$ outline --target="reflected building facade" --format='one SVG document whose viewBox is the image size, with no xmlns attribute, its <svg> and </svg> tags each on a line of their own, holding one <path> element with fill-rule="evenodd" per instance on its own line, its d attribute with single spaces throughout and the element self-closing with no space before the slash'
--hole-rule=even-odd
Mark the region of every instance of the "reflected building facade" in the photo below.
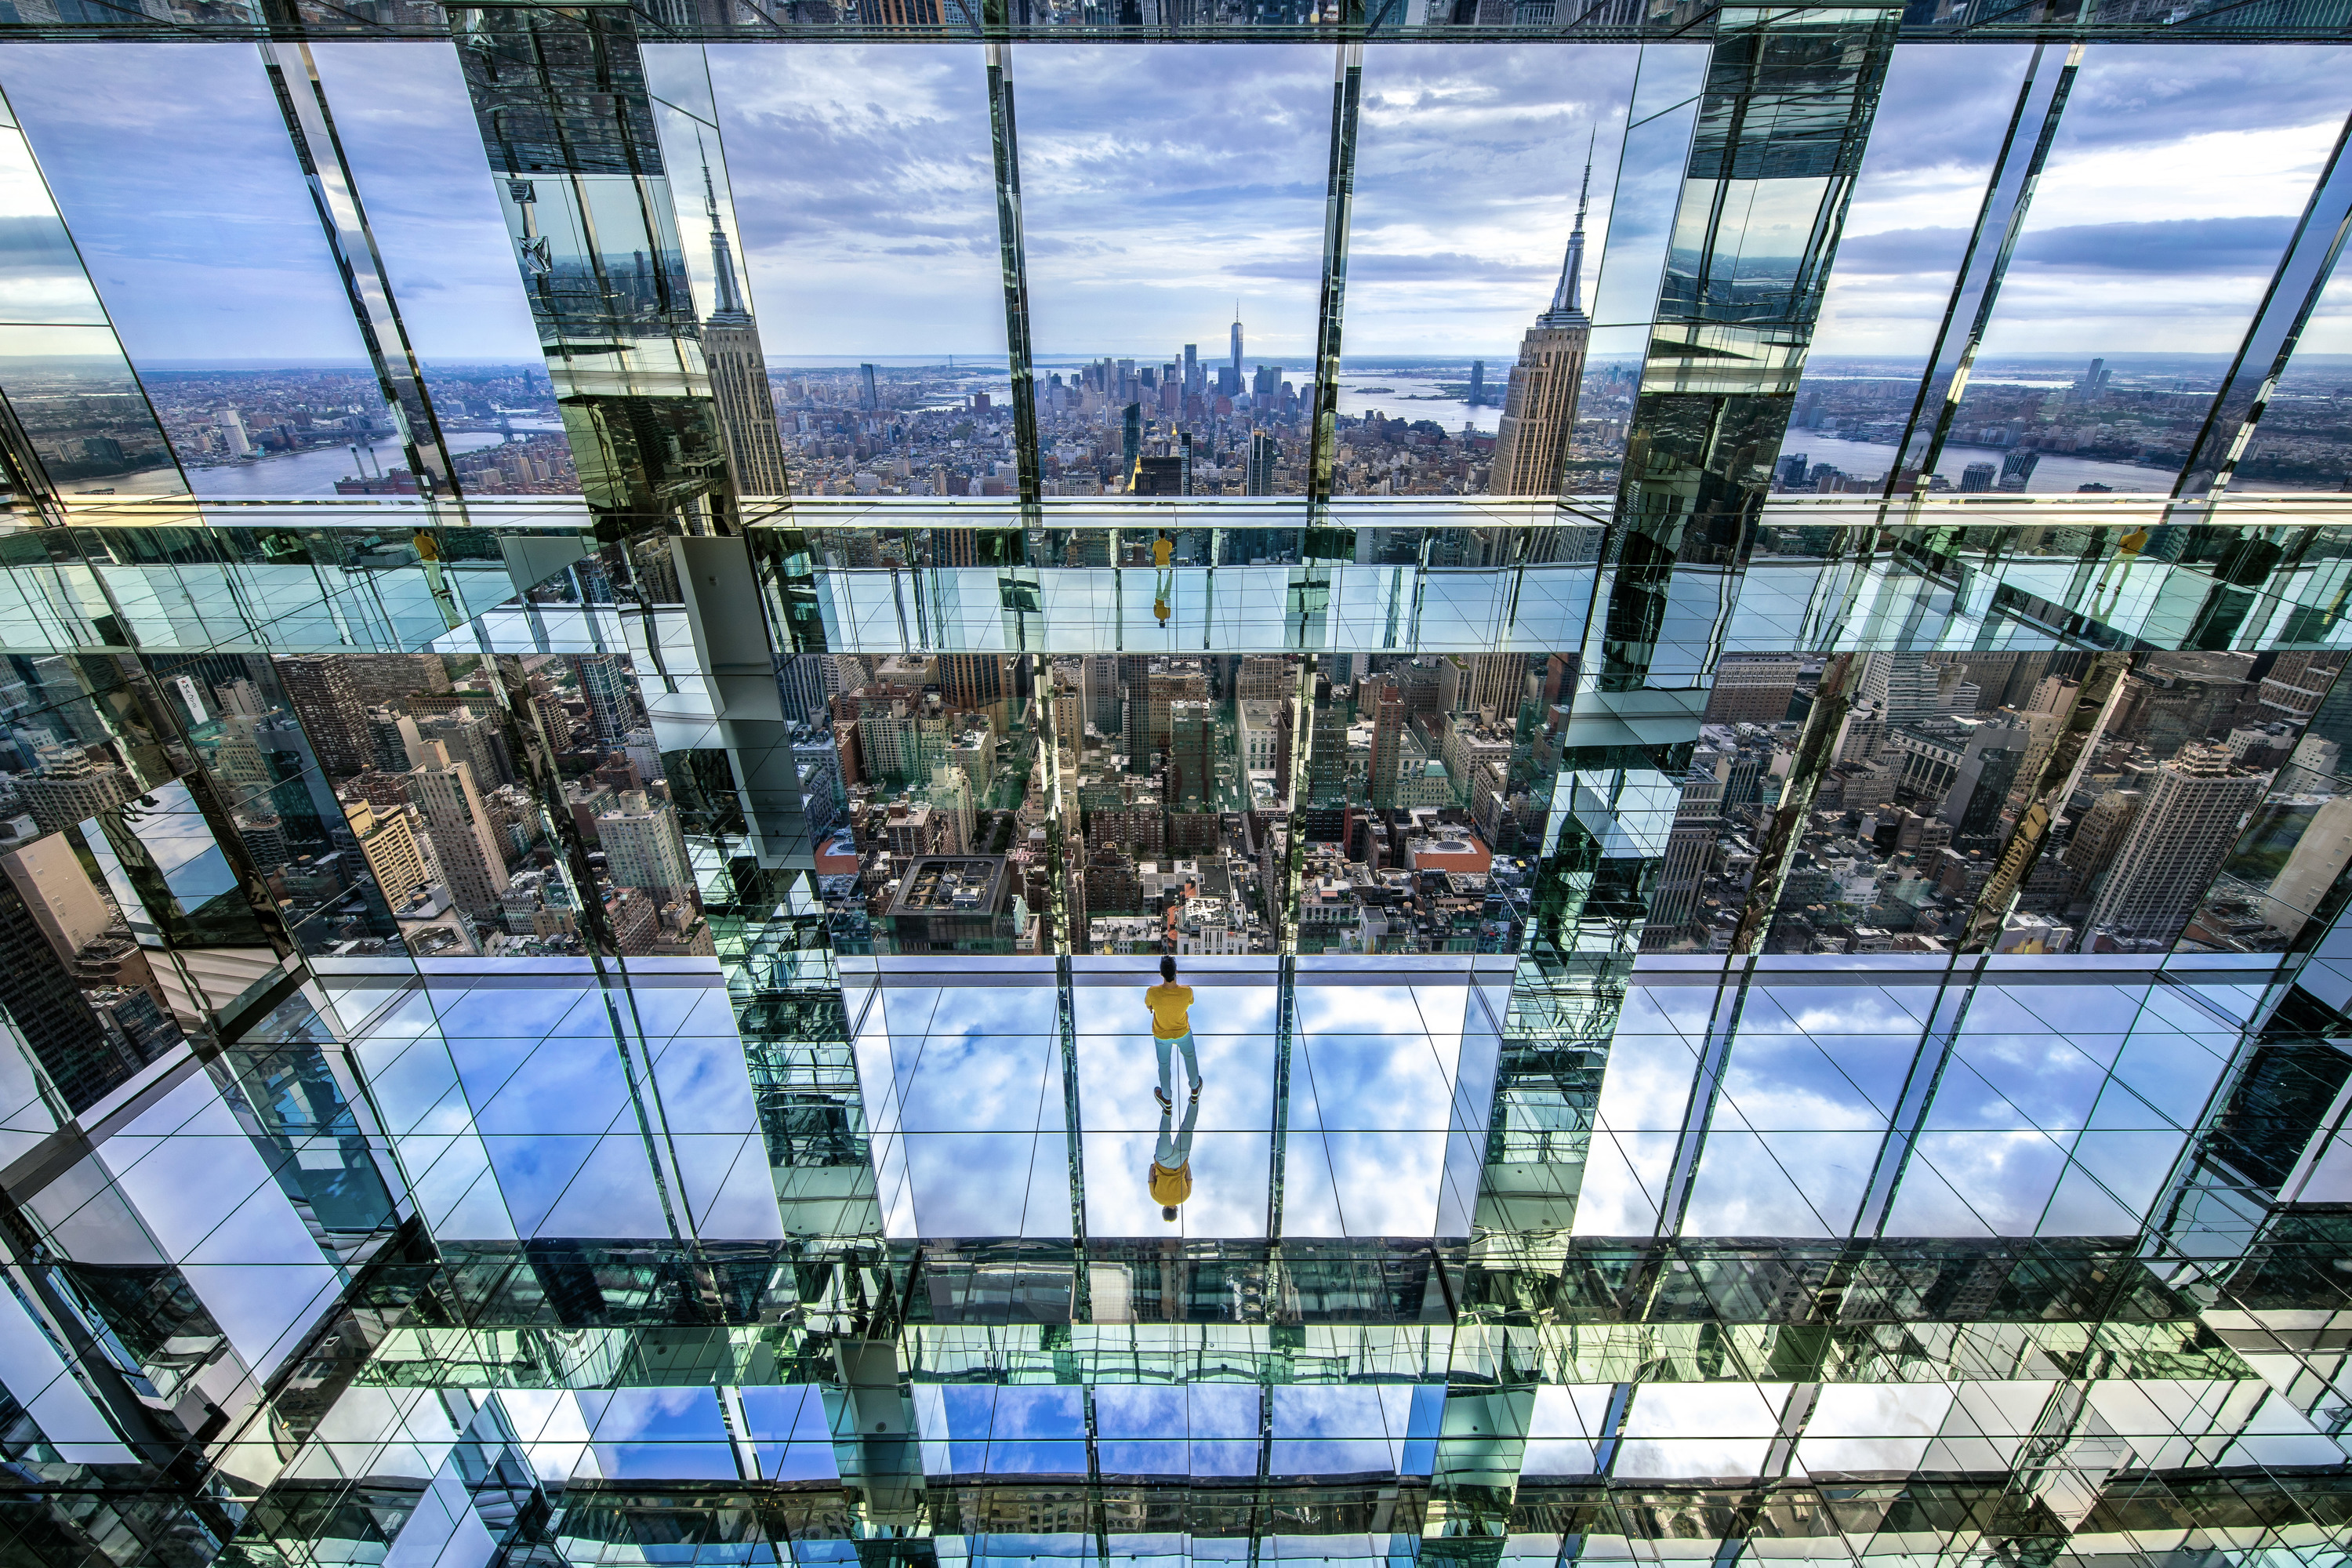
<svg viewBox="0 0 2352 1568">
<path fill-rule="evenodd" d="M 1496 439 L 1488 490 L 1501 496 L 1544 496 L 1559 492 L 1574 428 L 1591 326 L 1581 302 L 1581 281 L 1591 171 L 1588 162 L 1575 224 L 1551 304 L 1528 329 L 1508 379 Z"/>
</svg>

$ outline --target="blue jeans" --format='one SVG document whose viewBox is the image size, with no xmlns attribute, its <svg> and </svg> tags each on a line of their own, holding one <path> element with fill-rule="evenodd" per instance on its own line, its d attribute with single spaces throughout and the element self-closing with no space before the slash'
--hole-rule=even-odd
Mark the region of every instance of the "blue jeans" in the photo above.
<svg viewBox="0 0 2352 1568">
<path fill-rule="evenodd" d="M 1187 1071 L 1191 1088 L 1197 1089 L 1202 1080 L 1197 1062 L 1193 1037 L 1190 1030 L 1173 1040 L 1154 1036 L 1158 1062 L 1158 1082 L 1160 1094 L 1172 1096 L 1171 1047 L 1181 1051 Z"/>
</svg>

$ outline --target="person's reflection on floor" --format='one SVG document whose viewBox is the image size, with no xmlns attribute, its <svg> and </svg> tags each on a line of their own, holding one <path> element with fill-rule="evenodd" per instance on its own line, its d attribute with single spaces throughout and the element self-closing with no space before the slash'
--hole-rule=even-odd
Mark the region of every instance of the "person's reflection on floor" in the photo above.
<svg viewBox="0 0 2352 1568">
<path fill-rule="evenodd" d="M 1193 1185 L 1189 1161 L 1195 1124 L 1200 1111 L 1197 1083 L 1180 1127 L 1171 1131 L 1172 1110 L 1163 1100 L 1157 1148 L 1147 1183 L 1151 1199 L 1161 1205 L 1162 1219 L 1172 1224 L 1178 1217 L 1178 1206 L 1190 1196 Z"/>
<path fill-rule="evenodd" d="M 1155 578 L 1154 615 L 1163 626 L 1171 615 L 1170 603 L 1172 594 L 1172 542 L 1164 531 L 1156 536 L 1152 547 Z"/>
<path fill-rule="evenodd" d="M 1155 1094 L 1165 1113 L 1172 1110 L 1171 1048 L 1181 1051 L 1187 1070 L 1192 1103 L 1197 1106 L 1202 1082 L 1188 1013 L 1194 994 L 1191 987 L 1176 984 L 1176 964 L 1173 957 L 1163 957 L 1159 966 L 1163 984 L 1148 988 L 1144 998 L 1153 1018 L 1153 1036 L 1158 1063 L 1158 1082 Z"/>
</svg>

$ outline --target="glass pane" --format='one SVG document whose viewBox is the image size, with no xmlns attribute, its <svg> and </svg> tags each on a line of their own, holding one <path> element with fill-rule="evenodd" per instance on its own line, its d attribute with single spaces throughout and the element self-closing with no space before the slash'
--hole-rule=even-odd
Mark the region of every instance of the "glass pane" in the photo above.
<svg viewBox="0 0 2352 1568">
<path fill-rule="evenodd" d="M 769 364 L 795 493 L 1006 494 L 1017 491 L 983 53 L 977 46 L 821 46 L 781 49 L 760 46 L 710 47 L 709 70 L 746 270 Z"/>
<path fill-rule="evenodd" d="M 1653 316 L 1657 308 L 1669 235 L 1680 199 L 1707 56 L 1705 48 L 1677 45 L 1642 47 L 1631 118 L 1616 172 L 1607 237 L 1592 291 L 1593 334 L 1580 409 L 1597 425 L 1589 434 L 1589 451 L 1599 466 L 1579 468 L 1577 484 L 1588 495 L 1614 492 Z"/>
<path fill-rule="evenodd" d="M 1207 46 L 1158 45 L 1134 47 L 1057 47 L 1015 51 L 1024 226 L 1046 477 L 1063 495 L 1126 492 L 1139 457 L 1173 458 L 1165 474 L 1146 468 L 1144 483 L 1202 494 L 1302 494 L 1307 487 L 1333 91 L 1333 53 L 1328 47 L 1277 45 L 1236 51 Z M 1246 113 L 1202 115 L 1199 85 L 1209 81 Z M 1107 134 L 1117 125 L 1184 127 L 1169 138 Z"/>
<path fill-rule="evenodd" d="M 373 462 L 390 468 L 403 461 L 394 429 L 273 91 L 257 53 L 246 44 L 31 46 L 6 58 L 6 89 L 111 317 L 198 495 L 332 496 L 338 480 L 354 475 L 353 444 L 373 449 Z"/>
<path fill-rule="evenodd" d="M 313 45 L 311 50 L 334 113 L 336 128 L 411 343 L 421 361 L 437 419 L 465 494 L 580 494 L 580 484 L 514 260 L 460 67 L 450 50 L 436 43 L 367 42 Z"/>
<path fill-rule="evenodd" d="M 1591 327 L 1573 332 L 1532 324 L 1551 307 L 1590 311 L 1639 54 L 1612 47 L 1399 46 L 1367 50 L 1349 256 L 1339 415 L 1342 454 L 1334 489 L 1346 494 L 1466 494 L 1493 489 L 1496 434 L 1517 364 L 1523 364 L 1528 415 L 1515 419 L 1516 444 L 1559 452 L 1559 432 L 1581 426 L 1576 406 Z M 1588 147 L 1598 182 L 1578 241 L 1571 241 Z M 1572 244 L 1577 275 L 1570 300 L 1562 263 Z M 1572 462 L 1589 441 L 1564 448 Z"/>
<path fill-rule="evenodd" d="M 1859 489 L 1878 494 L 1910 413 L 2010 122 L 2031 47 L 2002 46 L 1962 51 L 1929 47 L 1898 47 L 1890 65 L 1776 475 L 1775 489 Z M 2028 125 L 2018 135 L 2027 148 L 2039 128 Z M 2058 69 L 2054 48 L 2042 68 Z M 1956 484 L 1964 467 L 1947 467 Z"/>
<path fill-rule="evenodd" d="M 2352 101 L 2341 51 L 2323 47 L 2198 46 L 2179 50 L 2094 44 L 2086 53 L 1941 463 L 1948 475 L 1990 462 L 2009 489 L 2169 492 Z"/>
</svg>

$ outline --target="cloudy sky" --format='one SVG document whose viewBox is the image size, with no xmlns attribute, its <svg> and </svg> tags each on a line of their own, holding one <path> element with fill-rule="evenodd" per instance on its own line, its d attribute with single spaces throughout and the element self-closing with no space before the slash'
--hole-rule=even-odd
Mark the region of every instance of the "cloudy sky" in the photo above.
<svg viewBox="0 0 2352 1568">
<path fill-rule="evenodd" d="M 257 358 L 360 363 L 364 353 L 257 51 L 248 44 L 29 46 L 0 60 L 5 89 L 131 357 L 140 364 Z M 442 46 L 324 44 L 314 48 L 410 331 L 427 358 L 536 358 L 537 349 L 454 53 Z"/>
<path fill-rule="evenodd" d="M 2094 46 L 2087 52 L 2019 242 L 1987 340 L 1986 353 L 2232 352 L 2352 102 L 2341 48 L 2200 46 Z M 1815 353 L 1927 354 L 2032 49 L 2002 47 L 1908 47 L 1898 50 L 1873 133 L 1815 345 Z"/>
<path fill-rule="evenodd" d="M 1035 342 L 1042 354 L 1221 353 L 1237 297 L 1253 357 L 1305 363 L 1317 304 L 1333 57 L 1326 46 L 1168 45 L 1120 49 L 1055 45 L 1013 49 Z M 1349 353 L 1507 354 L 1556 279 L 1587 137 L 1598 142 L 1586 297 L 1624 302 L 1654 288 L 1654 239 L 1668 215 L 1687 113 L 1659 112 L 1687 89 L 1700 48 L 1393 46 L 1369 49 L 1348 307 Z M 2352 100 L 2343 48 L 2100 45 L 2090 50 L 2001 300 L 1990 353 L 2231 350 Z M 712 47 L 711 76 L 755 300 L 774 355 L 1002 355 L 1003 330 L 982 53 L 970 46 Z M 257 56 L 247 45 L 16 46 L 0 62 L 4 84 L 134 361 L 356 360 L 361 351 Z M 414 338 L 431 360 L 532 358 L 536 348 L 454 56 L 440 44 L 330 44 L 316 50 Z M 1911 47 L 1897 52 L 1831 289 L 1818 353 L 1924 353 L 2025 64 L 2023 47 Z M 85 320 L 28 169 L 0 166 L 0 314 Z M 2352 285 L 2337 289 L 2307 346 L 2352 352 Z M 1624 170 L 1616 156 L 1630 117 L 1643 121 Z"/>
</svg>

